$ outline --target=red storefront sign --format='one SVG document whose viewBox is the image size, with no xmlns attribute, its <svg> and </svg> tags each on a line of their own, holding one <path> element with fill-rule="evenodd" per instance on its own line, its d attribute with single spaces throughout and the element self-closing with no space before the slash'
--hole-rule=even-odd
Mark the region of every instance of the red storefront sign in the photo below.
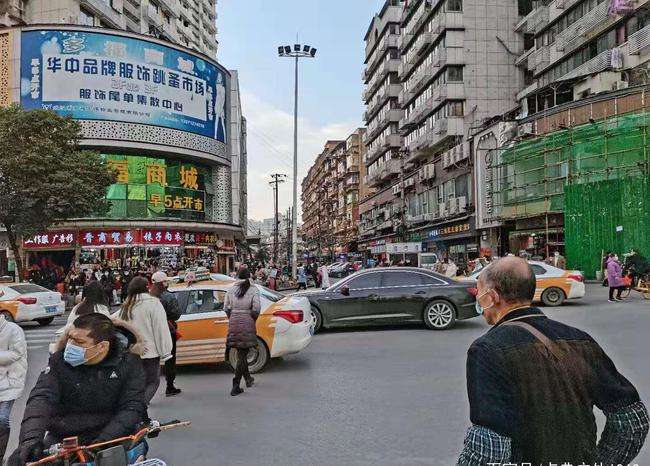
<svg viewBox="0 0 650 466">
<path fill-rule="evenodd" d="M 79 232 L 79 244 L 83 247 L 116 247 L 134 245 L 138 244 L 140 240 L 139 230 L 121 230 L 107 229 L 105 230 L 83 230 Z"/>
<path fill-rule="evenodd" d="M 183 242 L 183 233 L 178 230 L 167 230 L 149 229 L 147 230 L 142 230 L 141 242 L 145 245 L 181 245 Z"/>
<path fill-rule="evenodd" d="M 230 239 L 223 239 L 217 241 L 217 245 L 219 252 L 235 252 L 235 245 L 234 240 Z"/>
<path fill-rule="evenodd" d="M 23 248 L 28 249 L 57 248 L 74 248 L 76 241 L 76 234 L 71 231 L 53 231 L 51 232 L 39 233 L 30 237 L 23 238 Z"/>
</svg>

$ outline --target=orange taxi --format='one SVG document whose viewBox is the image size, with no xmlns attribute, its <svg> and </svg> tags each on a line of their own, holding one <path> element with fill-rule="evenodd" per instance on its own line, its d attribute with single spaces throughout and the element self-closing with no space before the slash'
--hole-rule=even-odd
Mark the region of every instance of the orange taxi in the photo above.
<svg viewBox="0 0 650 466">
<path fill-rule="evenodd" d="M 564 270 L 539 261 L 528 261 L 536 277 L 536 288 L 534 300 L 548 306 L 559 306 L 567 299 L 576 299 L 584 297 L 586 293 L 584 279 L 581 271 L 569 270 Z M 475 272 L 468 277 L 464 277 L 459 280 L 477 280 L 482 269 Z"/>
<path fill-rule="evenodd" d="M 201 364 L 221 362 L 227 360 L 234 367 L 236 363 L 236 350 L 226 354 L 226 340 L 228 328 L 228 319 L 223 309 L 223 305 L 226 292 L 237 282 L 233 280 L 206 280 L 190 284 L 180 283 L 169 286 L 169 290 L 175 294 L 183 313 L 178 322 L 178 330 L 181 336 L 177 343 L 177 364 Z M 310 344 L 314 330 L 314 321 L 309 302 L 305 297 L 286 297 L 260 285 L 252 285 L 257 287 L 260 293 L 261 307 L 260 315 L 256 323 L 258 345 L 249 352 L 249 368 L 251 373 L 261 371 L 272 358 L 299 352 Z"/>
</svg>

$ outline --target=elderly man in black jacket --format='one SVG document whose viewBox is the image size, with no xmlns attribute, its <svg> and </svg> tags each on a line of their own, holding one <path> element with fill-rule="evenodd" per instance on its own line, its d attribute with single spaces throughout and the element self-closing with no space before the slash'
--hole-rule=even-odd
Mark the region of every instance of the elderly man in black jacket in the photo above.
<svg viewBox="0 0 650 466">
<path fill-rule="evenodd" d="M 614 465 L 631 463 L 643 445 L 649 428 L 648 413 L 635 388 L 616 368 L 605 352 L 587 333 L 548 318 L 538 309 L 530 306 L 537 286 L 534 273 L 526 261 L 514 257 L 501 259 L 487 267 L 478 279 L 477 309 L 493 327 L 471 345 L 467 357 L 467 386 L 472 426 L 468 430 L 458 464 L 469 466 L 491 464 L 591 464 Z M 607 420 L 599 442 L 593 410 L 594 405 L 603 411 Z"/>
<path fill-rule="evenodd" d="M 59 442 L 65 437 L 78 436 L 80 444 L 95 443 L 133 434 L 143 421 L 146 408 L 144 396 L 144 373 L 140 357 L 128 351 L 126 342 L 119 336 L 113 323 L 108 317 L 98 313 L 90 313 L 77 318 L 69 331 L 65 350 L 59 350 L 50 357 L 49 364 L 40 376 L 27 402 L 21 427 L 18 449 L 14 452 L 9 461 L 10 466 L 21 466 L 42 456 L 44 447 Z"/>
</svg>

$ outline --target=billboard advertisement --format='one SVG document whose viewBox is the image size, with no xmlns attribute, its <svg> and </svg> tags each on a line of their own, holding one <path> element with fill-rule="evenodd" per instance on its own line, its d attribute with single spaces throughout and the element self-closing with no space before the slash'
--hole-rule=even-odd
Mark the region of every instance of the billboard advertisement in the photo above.
<svg viewBox="0 0 650 466">
<path fill-rule="evenodd" d="M 27 109 L 50 109 L 77 119 L 117 121 L 153 125 L 195 133 L 225 142 L 226 133 L 226 74 L 214 64 L 192 54 L 144 40 L 105 33 L 68 30 L 37 30 L 21 32 L 21 105 Z"/>
<path fill-rule="evenodd" d="M 110 186 L 106 197 L 111 203 L 111 209 L 108 216 L 112 218 L 172 218 L 199 221 L 205 220 L 205 207 L 206 201 L 205 180 L 210 174 L 210 168 L 202 165 L 151 157 L 104 154 L 108 164 L 116 173 L 116 183 Z"/>
</svg>

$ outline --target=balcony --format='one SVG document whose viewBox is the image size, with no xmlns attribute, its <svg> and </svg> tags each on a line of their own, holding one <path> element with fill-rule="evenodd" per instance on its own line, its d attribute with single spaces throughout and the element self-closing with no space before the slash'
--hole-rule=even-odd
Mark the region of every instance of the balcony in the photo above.
<svg viewBox="0 0 650 466">
<path fill-rule="evenodd" d="M 522 68 L 529 69 L 528 64 L 528 59 L 535 50 L 535 49 L 536 48 L 532 47 L 531 48 L 523 52 L 520 56 L 515 59 L 515 65 L 517 66 L 521 66 Z"/>
<path fill-rule="evenodd" d="M 432 42 L 433 34 L 430 32 L 423 32 L 418 38 L 415 43 L 414 48 L 414 54 L 417 56 L 421 56 L 427 48 Z"/>
<path fill-rule="evenodd" d="M 396 48 L 398 45 L 398 35 L 394 34 L 386 33 L 368 60 L 366 70 L 370 70 L 376 66 L 379 59 L 383 59 L 386 52 L 391 48 Z"/>
<path fill-rule="evenodd" d="M 639 54 L 642 50 L 650 45 L 650 25 L 649 25 L 636 32 L 629 36 L 628 41 L 628 50 L 631 55 Z"/>
<path fill-rule="evenodd" d="M 393 122 L 398 122 L 403 114 L 401 109 L 394 108 L 377 116 L 368 126 L 368 129 L 366 133 L 366 141 L 371 141 L 379 135 L 383 130 L 388 123 Z"/>
<path fill-rule="evenodd" d="M 558 80 L 566 80 L 581 76 L 597 73 L 605 70 L 611 67 L 611 50 L 605 50 L 597 56 L 559 78 Z"/>
<path fill-rule="evenodd" d="M 100 0 L 81 0 L 80 5 L 84 6 L 97 15 L 104 21 L 114 28 L 121 29 L 125 29 L 125 20 L 123 15 L 111 7 L 107 2 Z"/>
<path fill-rule="evenodd" d="M 548 24 L 550 16 L 549 6 L 541 6 L 537 8 L 529 15 L 530 17 L 527 24 L 527 28 L 528 32 L 533 33 L 537 33 Z"/>
<path fill-rule="evenodd" d="M 400 160 L 396 159 L 391 159 L 386 161 L 380 169 L 379 168 L 378 179 L 382 181 L 390 178 L 401 173 L 401 164 Z"/>
<path fill-rule="evenodd" d="M 169 15 L 173 17 L 177 17 L 180 8 L 179 5 L 178 0 L 158 0 L 159 5 L 160 4 L 162 8 L 166 10 Z"/>
<path fill-rule="evenodd" d="M 162 17 L 157 9 L 150 4 L 146 7 L 146 18 L 149 24 L 161 28 L 163 23 Z"/>
<path fill-rule="evenodd" d="M 433 132 L 427 131 L 421 134 L 414 140 L 408 145 L 408 156 L 406 159 L 406 163 L 412 163 L 425 156 L 429 153 L 428 149 L 432 142 L 433 138 Z"/>
<path fill-rule="evenodd" d="M 376 89 L 384 80 L 387 74 L 398 71 L 399 65 L 401 61 L 398 59 L 389 59 L 383 61 L 377 68 L 374 73 L 367 85 L 366 90 L 372 94 Z"/>
<path fill-rule="evenodd" d="M 390 85 L 383 86 L 377 91 L 367 106 L 367 110 L 364 116 L 365 121 L 369 121 L 380 108 L 385 104 L 387 99 L 394 97 L 398 97 L 401 89 L 401 85 L 397 84 L 388 84 Z"/>
<path fill-rule="evenodd" d="M 541 48 L 537 49 L 529 56 L 528 63 L 529 70 L 537 74 L 547 67 L 550 63 L 550 46 L 542 46 Z"/>
<path fill-rule="evenodd" d="M 461 12 L 440 12 L 436 17 L 433 24 L 432 31 L 434 39 L 443 32 L 447 29 L 453 28 L 460 29 L 465 27 L 463 13 Z"/>
<path fill-rule="evenodd" d="M 440 85 L 438 89 L 434 94 L 434 96 L 437 101 L 452 100 L 460 100 L 465 98 L 464 89 L 464 84 L 459 82 L 457 83 L 448 83 Z"/>
<path fill-rule="evenodd" d="M 413 94 L 415 96 L 420 92 L 425 85 L 429 82 L 433 75 L 434 71 L 434 65 L 429 65 L 414 74 L 410 79 L 410 90 Z"/>
<path fill-rule="evenodd" d="M 596 7 L 559 34 L 556 39 L 556 48 L 566 54 L 575 50 L 579 47 L 589 38 L 596 36 L 614 22 L 618 20 L 618 17 L 610 17 L 608 14 L 609 6 L 609 2 L 603 2 Z"/>
<path fill-rule="evenodd" d="M 431 143 L 431 146 L 434 147 L 451 137 L 460 136 L 464 135 L 464 128 L 463 117 L 448 117 L 436 121 L 433 128 L 433 135 Z"/>
</svg>

